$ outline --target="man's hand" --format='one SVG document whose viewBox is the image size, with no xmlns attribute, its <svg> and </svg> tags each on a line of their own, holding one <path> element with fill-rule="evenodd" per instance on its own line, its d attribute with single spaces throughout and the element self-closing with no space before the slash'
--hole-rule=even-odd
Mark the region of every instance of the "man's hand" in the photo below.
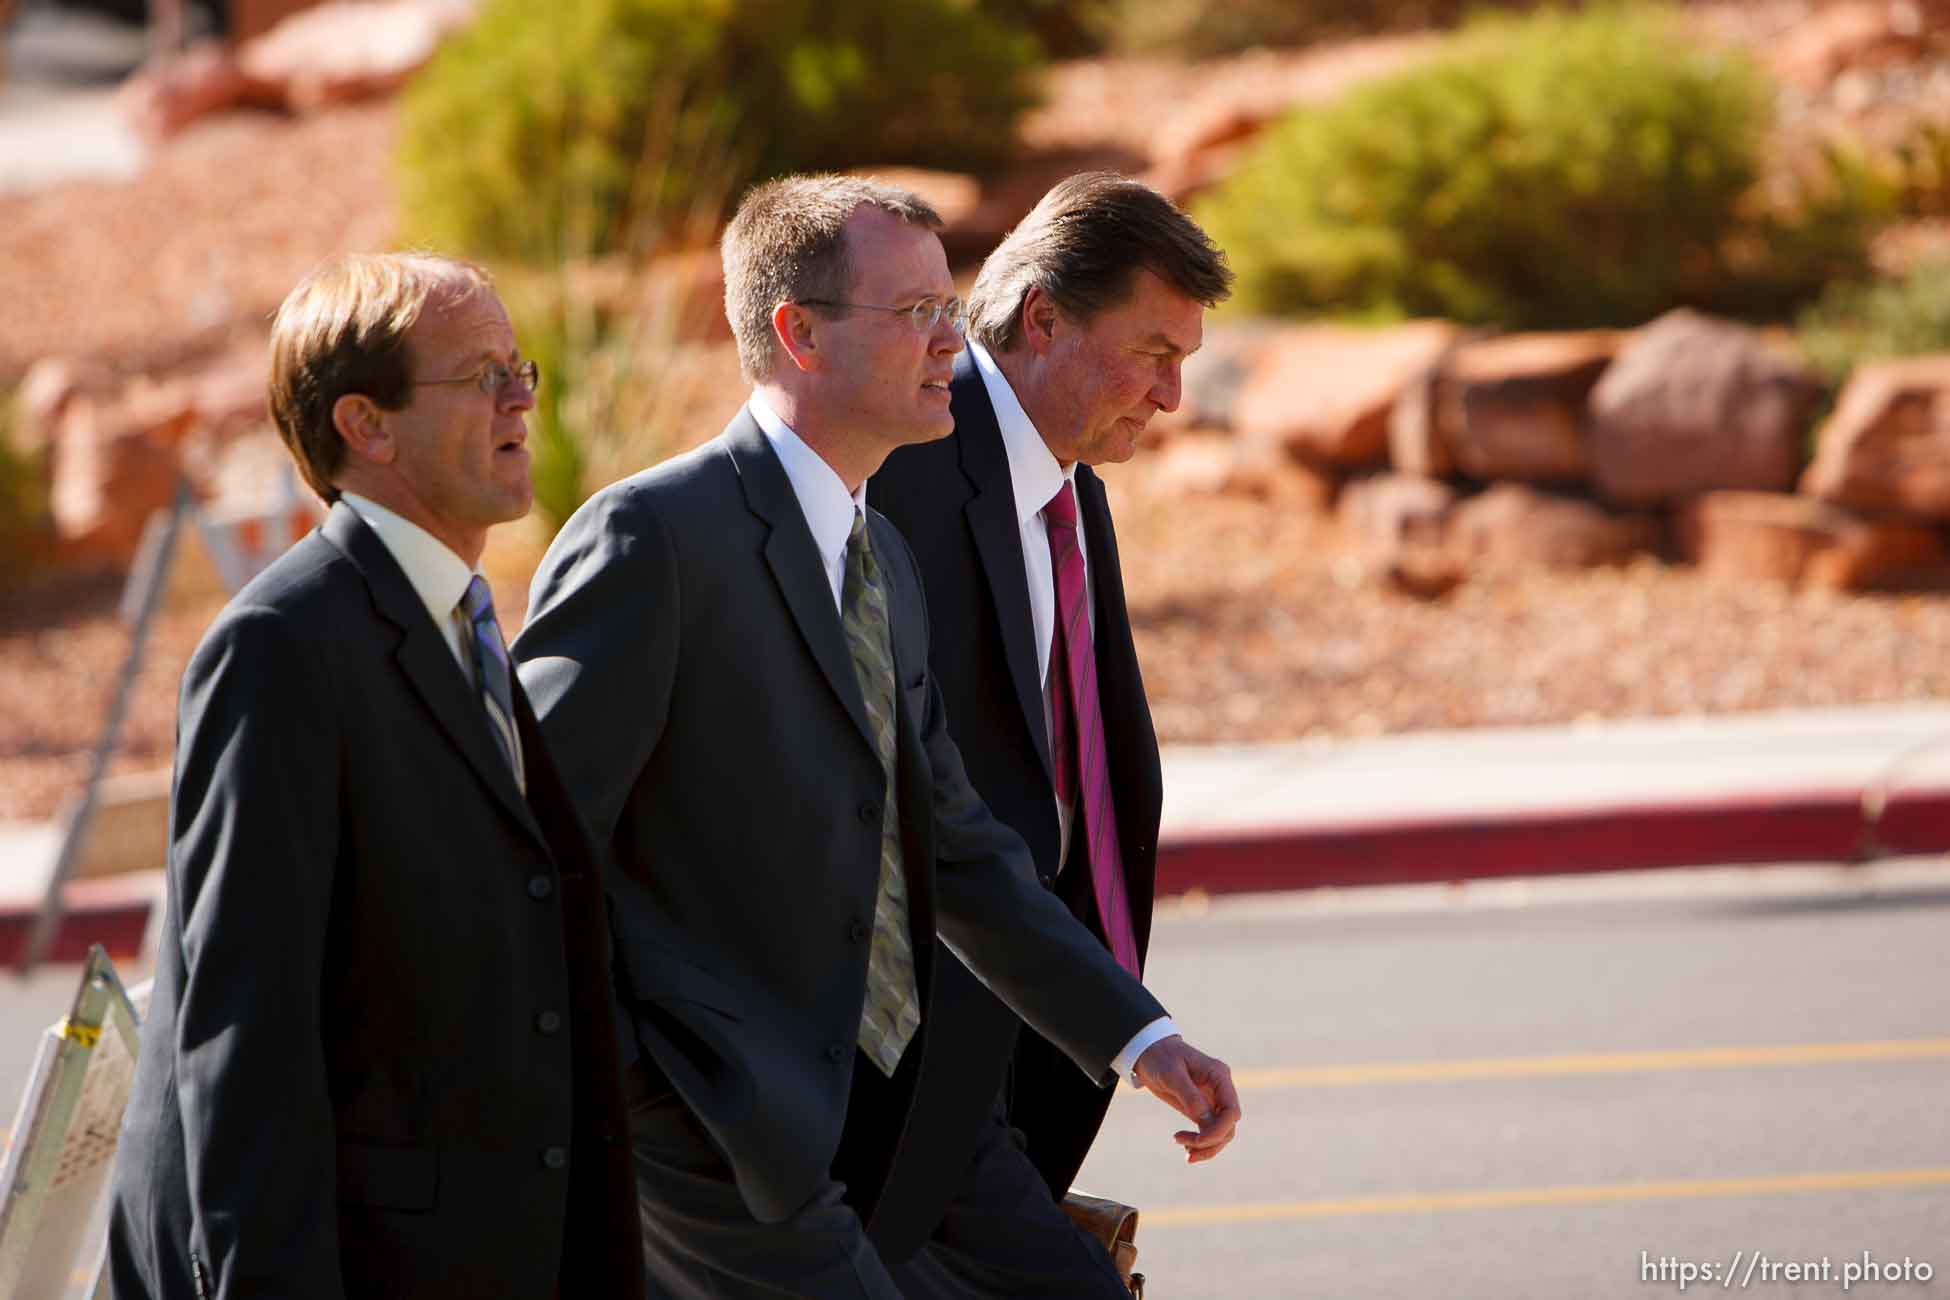
<svg viewBox="0 0 1950 1300">
<path fill-rule="evenodd" d="M 1212 1159 L 1231 1141 L 1242 1113 L 1229 1068 L 1224 1062 L 1206 1055 L 1185 1042 L 1181 1035 L 1172 1035 L 1153 1044 L 1142 1053 L 1132 1069 L 1139 1087 L 1147 1088 L 1199 1126 L 1196 1131 L 1178 1131 L 1173 1138 L 1186 1149 L 1189 1164 Z"/>
</svg>

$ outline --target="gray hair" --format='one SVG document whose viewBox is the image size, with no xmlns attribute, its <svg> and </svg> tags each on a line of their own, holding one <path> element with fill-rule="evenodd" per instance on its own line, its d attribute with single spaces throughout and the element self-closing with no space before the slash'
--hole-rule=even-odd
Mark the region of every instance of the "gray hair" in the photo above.
<svg viewBox="0 0 1950 1300">
<path fill-rule="evenodd" d="M 1136 272 L 1147 268 L 1184 295 L 1210 308 L 1230 296 L 1233 277 L 1222 252 L 1193 220 L 1154 189 L 1138 181 L 1107 171 L 1070 176 L 1051 189 L 985 260 L 970 296 L 970 335 L 993 352 L 1007 352 L 1021 339 L 1020 310 L 1031 287 L 1040 288 L 1068 317 L 1085 323 L 1100 311 L 1123 302 L 1131 292 Z"/>
</svg>

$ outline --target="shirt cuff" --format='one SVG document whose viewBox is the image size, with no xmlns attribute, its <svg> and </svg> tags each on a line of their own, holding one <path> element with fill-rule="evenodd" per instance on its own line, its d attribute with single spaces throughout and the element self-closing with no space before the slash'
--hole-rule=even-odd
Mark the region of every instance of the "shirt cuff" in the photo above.
<svg viewBox="0 0 1950 1300">
<path fill-rule="evenodd" d="M 1112 1062 L 1112 1069 L 1116 1075 L 1130 1079 L 1134 1086 L 1139 1086 L 1132 1072 L 1138 1059 L 1150 1046 L 1167 1037 L 1180 1034 L 1180 1029 L 1170 1017 L 1166 1016 L 1153 1021 L 1132 1038 Z"/>
</svg>

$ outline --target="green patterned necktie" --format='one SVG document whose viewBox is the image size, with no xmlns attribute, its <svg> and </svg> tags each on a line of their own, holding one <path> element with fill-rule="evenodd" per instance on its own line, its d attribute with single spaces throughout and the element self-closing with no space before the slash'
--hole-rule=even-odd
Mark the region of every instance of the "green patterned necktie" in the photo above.
<svg viewBox="0 0 1950 1300">
<path fill-rule="evenodd" d="M 895 729 L 895 686 L 887 608 L 863 515 L 856 510 L 849 540 L 842 594 L 842 626 L 886 780 L 887 796 L 883 802 L 878 884 L 865 999 L 858 1038 L 859 1047 L 890 1077 L 920 1022 L 898 823 Z"/>
</svg>

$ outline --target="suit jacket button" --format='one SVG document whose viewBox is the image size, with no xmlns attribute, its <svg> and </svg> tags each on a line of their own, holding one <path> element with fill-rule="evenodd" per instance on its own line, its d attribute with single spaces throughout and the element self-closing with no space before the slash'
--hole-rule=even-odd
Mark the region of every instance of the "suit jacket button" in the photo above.
<svg viewBox="0 0 1950 1300">
<path fill-rule="evenodd" d="M 541 1154 L 541 1161 L 544 1167 L 551 1170 L 560 1170 L 566 1166 L 568 1157 L 566 1152 L 563 1148 L 551 1146 L 545 1149 Z"/>
<path fill-rule="evenodd" d="M 553 883 L 547 876 L 537 875 L 530 879 L 527 886 L 528 894 L 535 900 L 543 900 L 549 897 L 553 891 Z"/>
<path fill-rule="evenodd" d="M 1044 873 L 1038 876 L 1039 881 L 1045 889 L 1049 889 L 1053 888 L 1054 882 L 1054 876 L 1050 874 Z"/>
<path fill-rule="evenodd" d="M 845 1046 L 838 1044 L 833 1044 L 826 1048 L 826 1057 L 829 1062 L 839 1064 L 844 1060 L 846 1051 Z"/>
<path fill-rule="evenodd" d="M 536 1016 L 535 1026 L 539 1033 L 546 1035 L 555 1035 L 561 1027 L 562 1021 L 561 1016 L 553 1011 L 543 1011 Z"/>
<path fill-rule="evenodd" d="M 873 824 L 879 822 L 881 812 L 880 808 L 874 801 L 863 801 L 858 808 L 859 819 L 864 823 Z"/>
<path fill-rule="evenodd" d="M 866 940 L 872 931 L 864 921 L 856 920 L 848 927 L 849 938 L 854 942 L 861 942 Z"/>
</svg>

